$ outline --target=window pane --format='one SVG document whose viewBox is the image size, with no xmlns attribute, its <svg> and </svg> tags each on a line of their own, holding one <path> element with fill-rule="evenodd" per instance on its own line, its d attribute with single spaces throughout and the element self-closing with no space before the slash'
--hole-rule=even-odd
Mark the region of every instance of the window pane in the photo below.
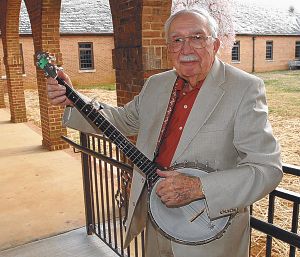
<svg viewBox="0 0 300 257">
<path fill-rule="evenodd" d="M 296 58 L 300 59 L 300 41 L 296 41 L 295 52 L 295 58 Z"/>
<path fill-rule="evenodd" d="M 79 65 L 81 70 L 89 70 L 94 68 L 93 57 L 93 48 L 92 43 L 79 43 Z"/>
<path fill-rule="evenodd" d="M 236 41 L 238 42 L 235 42 L 233 47 L 232 50 L 232 61 L 240 61 L 240 41 Z"/>
<path fill-rule="evenodd" d="M 273 41 L 267 41 L 266 44 L 266 60 L 272 60 L 273 58 Z"/>
</svg>

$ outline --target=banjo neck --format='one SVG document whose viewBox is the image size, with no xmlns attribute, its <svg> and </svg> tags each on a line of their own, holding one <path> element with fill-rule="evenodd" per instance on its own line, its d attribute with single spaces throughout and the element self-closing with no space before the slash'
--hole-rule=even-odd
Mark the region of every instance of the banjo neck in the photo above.
<svg viewBox="0 0 300 257">
<path fill-rule="evenodd" d="M 54 58 L 48 54 L 50 53 L 42 52 L 37 52 L 36 55 L 37 62 L 36 63 L 37 67 L 43 70 L 47 77 L 51 77 L 57 80 L 59 84 L 65 86 L 66 90 L 66 95 L 69 100 L 73 103 L 75 107 L 89 123 L 91 126 L 97 130 L 99 130 L 113 142 L 125 155 L 135 165 L 145 174 L 147 181 L 149 187 L 160 178 L 156 173 L 156 169 L 158 168 L 158 165 L 145 156 L 142 152 L 137 149 L 135 145 L 122 134 L 99 110 L 103 109 L 103 106 L 95 108 L 93 101 L 87 102 L 74 90 L 72 86 L 68 85 L 62 78 L 58 77 L 57 70 L 60 69 L 50 62 L 54 60 Z"/>
<path fill-rule="evenodd" d="M 73 103 L 75 107 L 88 121 L 94 128 L 98 130 L 100 129 L 105 136 L 106 136 L 124 153 L 127 158 L 131 160 L 133 164 L 137 166 L 146 176 L 150 181 L 154 180 L 158 166 L 152 161 L 148 158 L 129 140 L 109 121 L 99 111 L 99 109 L 103 109 L 102 105 L 98 110 L 95 108 L 92 103 L 86 103 L 78 94 L 73 88 L 66 84 L 66 95 Z M 63 81 L 59 81 L 60 84 Z"/>
</svg>

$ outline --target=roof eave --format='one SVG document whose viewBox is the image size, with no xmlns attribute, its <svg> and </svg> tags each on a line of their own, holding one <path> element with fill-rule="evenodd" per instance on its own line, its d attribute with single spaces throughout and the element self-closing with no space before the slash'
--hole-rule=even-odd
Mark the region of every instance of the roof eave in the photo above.
<svg viewBox="0 0 300 257">
<path fill-rule="evenodd" d="M 262 34 L 254 33 L 236 33 L 237 36 L 256 36 L 254 37 L 258 36 L 256 37 L 261 36 L 275 36 L 279 37 L 280 36 L 285 36 L 298 37 L 300 36 L 300 32 L 299 34 L 278 34 L 266 33 Z"/>
</svg>

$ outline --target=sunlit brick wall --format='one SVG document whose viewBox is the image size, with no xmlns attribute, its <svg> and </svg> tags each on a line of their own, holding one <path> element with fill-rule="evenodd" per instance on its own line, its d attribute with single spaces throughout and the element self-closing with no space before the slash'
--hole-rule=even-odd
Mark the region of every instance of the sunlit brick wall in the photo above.
<svg viewBox="0 0 300 257">
<path fill-rule="evenodd" d="M 231 62 L 231 51 L 221 52 L 221 59 L 230 64 L 243 70 L 248 72 L 252 72 L 253 68 L 253 61 L 254 63 L 254 72 L 261 72 L 277 70 L 288 70 L 288 60 L 295 60 L 295 49 L 296 41 L 300 41 L 300 36 L 256 36 L 254 40 L 252 36 L 237 36 L 235 40 L 240 41 L 240 62 Z M 266 60 L 266 41 L 273 41 L 273 60 Z M 253 41 L 255 45 L 255 54 L 253 59 Z"/>
</svg>

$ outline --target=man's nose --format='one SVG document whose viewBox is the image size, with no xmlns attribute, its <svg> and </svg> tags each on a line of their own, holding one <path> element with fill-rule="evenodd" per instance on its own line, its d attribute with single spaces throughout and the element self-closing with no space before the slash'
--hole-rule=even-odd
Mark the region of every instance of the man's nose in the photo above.
<svg viewBox="0 0 300 257">
<path fill-rule="evenodd" d="M 190 39 L 188 38 L 186 38 L 184 42 L 182 47 L 182 51 L 184 54 L 188 53 L 193 52 L 194 48 L 193 50 L 193 46 L 192 48 L 190 44 Z"/>
</svg>

